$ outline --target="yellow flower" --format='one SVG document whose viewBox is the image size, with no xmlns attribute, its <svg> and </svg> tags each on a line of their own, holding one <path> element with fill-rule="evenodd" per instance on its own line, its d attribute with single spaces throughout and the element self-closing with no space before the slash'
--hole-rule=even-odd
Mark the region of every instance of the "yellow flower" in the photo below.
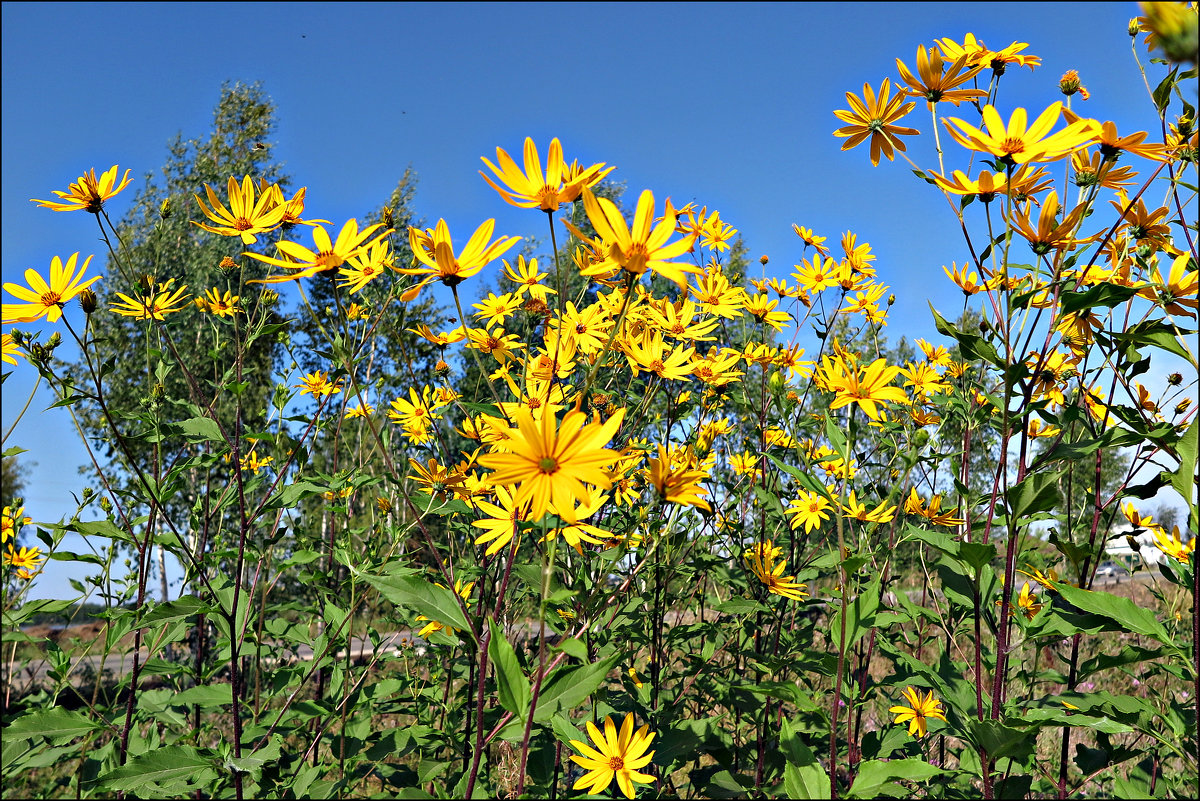
<svg viewBox="0 0 1200 801">
<path fill-rule="evenodd" d="M 658 445 L 658 456 L 649 459 L 646 471 L 648 480 L 656 489 L 665 502 L 693 506 L 711 513 L 712 508 L 702 496 L 709 493 L 699 484 L 708 477 L 708 473 L 697 468 L 689 452 L 681 459 L 672 459 L 664 445 Z"/>
<path fill-rule="evenodd" d="M 196 298 L 194 302 L 201 310 L 221 317 L 232 316 L 241 310 L 239 305 L 241 298 L 227 290 L 222 294 L 219 289 L 211 288 L 206 291 L 205 296 Z"/>
<path fill-rule="evenodd" d="M 787 561 L 779 559 L 782 550 L 777 548 L 771 540 L 764 543 L 755 543 L 744 553 L 744 559 L 753 573 L 767 588 L 769 592 L 791 600 L 801 600 L 810 594 L 806 591 L 807 585 L 795 581 L 795 576 L 782 576 Z"/>
<path fill-rule="evenodd" d="M 1156 270 L 1158 279 L 1148 282 L 1138 291 L 1138 295 L 1156 303 L 1168 314 L 1185 316 L 1195 320 L 1198 306 L 1198 285 L 1200 285 L 1200 271 L 1187 269 L 1193 263 L 1189 254 L 1184 253 L 1174 259 L 1168 275 L 1164 276 L 1161 267 Z"/>
<path fill-rule="evenodd" d="M 387 240 L 377 238 L 370 245 L 360 249 L 358 253 L 350 256 L 346 261 L 352 266 L 339 268 L 338 272 L 341 277 L 338 286 L 348 288 L 350 294 L 356 293 L 370 282 L 384 273 L 387 268 L 392 268 L 394 263 L 390 244 Z"/>
<path fill-rule="evenodd" d="M 32 522 L 31 518 L 24 515 L 24 507 L 19 507 L 14 511 L 10 506 L 5 506 L 0 517 L 0 543 L 7 542 L 11 539 L 15 539 L 21 528 Z"/>
<path fill-rule="evenodd" d="M 458 342 L 465 338 L 466 334 L 459 328 L 451 332 L 434 333 L 426 324 L 418 324 L 416 328 L 405 329 L 408 331 L 416 334 L 432 344 L 442 347 L 454 343 Z"/>
<path fill-rule="evenodd" d="M 987 91 L 978 89 L 960 89 L 956 88 L 975 77 L 982 68 L 981 64 L 968 66 L 969 55 L 964 54 L 950 60 L 950 66 L 938 48 L 926 48 L 922 46 L 917 49 L 916 59 L 918 76 L 914 76 L 900 59 L 895 60 L 902 79 L 909 87 L 904 93 L 910 96 L 926 98 L 930 107 L 941 101 L 950 102 L 956 106 L 963 102 L 987 96 Z"/>
<path fill-rule="evenodd" d="M 797 498 L 790 501 L 786 512 L 791 518 L 791 525 L 794 530 L 803 525 L 807 534 L 827 519 L 830 502 L 818 493 L 799 490 Z"/>
<path fill-rule="evenodd" d="M 580 271 L 585 276 L 605 276 L 616 267 L 637 279 L 649 270 L 675 282 L 681 289 L 685 287 L 687 273 L 699 273 L 701 269 L 689 264 L 668 261 L 687 252 L 694 244 L 694 237 L 686 237 L 669 244 L 668 240 L 676 229 L 676 212 L 668 206 L 659 224 L 652 227 L 655 203 L 652 191 L 644 190 L 641 194 L 636 207 L 632 229 L 627 225 L 616 205 L 606 198 L 598 197 L 585 188 L 583 192 L 584 207 L 590 221 L 606 247 L 605 257 Z M 567 222 L 572 233 L 582 241 L 589 241 L 582 232 Z"/>
<path fill-rule="evenodd" d="M 188 287 L 185 285 L 173 290 L 174 278 L 158 284 L 152 278 L 143 285 L 146 291 L 145 296 L 131 297 L 119 292 L 114 294 L 120 300 L 109 308 L 118 315 L 144 320 L 163 320 L 166 315 L 182 311 L 187 302 L 182 296 Z"/>
<path fill-rule="evenodd" d="M 590 720 L 586 724 L 589 736 L 596 746 L 595 750 L 584 742 L 572 739 L 569 743 L 580 752 L 581 756 L 571 755 L 571 759 L 587 771 L 573 786 L 574 791 L 583 789 L 592 794 L 597 794 L 608 788 L 614 778 L 626 798 L 633 799 L 635 795 L 634 782 L 651 783 L 655 781 L 654 777 L 637 771 L 650 763 L 655 752 L 645 753 L 656 734 L 649 732 L 648 725 L 643 725 L 635 734 L 633 714 L 626 714 L 619 733 L 611 715 L 605 717 L 603 734 Z"/>
<path fill-rule="evenodd" d="M 1158 526 L 1153 531 L 1157 547 L 1169 556 L 1183 563 L 1190 563 L 1192 554 L 1196 548 L 1196 536 L 1186 543 L 1181 542 L 1181 538 L 1178 526 L 1174 526 L 1171 535 L 1167 535 L 1164 529 Z"/>
<path fill-rule="evenodd" d="M 78 251 L 70 256 L 65 264 L 56 256 L 52 258 L 48 283 L 35 269 L 26 269 L 25 278 L 30 288 L 12 283 L 4 283 L 4 289 L 23 303 L 5 303 L 2 307 L 3 323 L 30 323 L 44 317 L 51 323 L 57 322 L 62 315 L 62 309 L 66 303 L 103 276 L 96 276 L 82 280 L 93 256 L 88 256 L 76 272 Z"/>
<path fill-rule="evenodd" d="M 495 489 L 497 504 L 479 500 L 476 505 L 488 518 L 473 522 L 471 525 L 484 530 L 475 541 L 476 546 L 490 542 L 484 554 L 491 556 L 506 546 L 519 531 L 519 523 L 527 518 L 528 502 L 517 502 L 514 489 L 498 484 Z"/>
<path fill-rule="evenodd" d="M 877 98 L 869 84 L 863 83 L 863 100 L 848 91 L 845 96 L 852 110 L 834 110 L 835 117 L 849 124 L 835 131 L 833 136 L 847 139 L 841 150 L 852 149 L 870 137 L 870 157 L 873 165 L 878 165 L 881 154 L 894 161 L 894 149 L 903 152 L 907 149 L 898 136 L 920 134 L 916 129 L 898 126 L 893 124 L 915 108 L 915 102 L 905 102 L 905 95 L 902 91 L 894 98 L 889 99 L 891 88 L 890 79 L 884 79 Z"/>
<path fill-rule="evenodd" d="M 351 406 L 347 406 L 343 415 L 345 419 L 361 418 L 366 419 L 375 413 L 375 408 L 369 402 L 363 401 L 362 403 Z"/>
<path fill-rule="evenodd" d="M 413 227 L 409 227 L 409 242 L 417 260 L 424 266 L 398 269 L 401 273 L 412 275 L 424 275 L 428 277 L 402 294 L 401 299 L 406 302 L 414 300 L 423 288 L 433 281 L 438 280 L 446 286 L 453 287 L 476 274 L 490 262 L 499 257 L 519 241 L 522 237 L 514 236 L 501 237 L 489 244 L 495 225 L 495 219 L 485 220 L 476 230 L 456 257 L 450 233 L 444 218 L 439 220 L 434 229 L 421 230 Z"/>
<path fill-rule="evenodd" d="M 17 356 L 23 355 L 20 348 L 16 343 L 11 334 L 6 333 L 1 335 L 2 342 L 2 358 L 4 362 L 16 365 L 18 365 Z"/>
<path fill-rule="evenodd" d="M 277 283 L 309 277 L 325 271 L 338 269 L 350 259 L 392 233 L 390 229 L 378 234 L 374 240 L 367 242 L 368 237 L 381 226 L 376 223 L 360 231 L 356 219 L 350 219 L 344 225 L 334 242 L 322 225 L 316 225 L 313 229 L 313 239 L 316 247 L 315 251 L 297 243 L 286 241 L 277 242 L 277 249 L 288 258 L 282 259 L 247 252 L 243 254 L 262 262 L 297 272 L 252 280 L 248 283 Z"/>
<path fill-rule="evenodd" d="M 28 580 L 34 577 L 45 558 L 38 547 L 22 547 L 18 550 L 10 544 L 3 554 L 3 563 L 15 567 L 17 577 L 24 580 Z"/>
<path fill-rule="evenodd" d="M 530 502 L 529 519 L 539 520 L 553 505 L 568 523 L 575 523 L 573 500 L 586 501 L 589 496 L 584 482 L 606 488 L 611 488 L 611 481 L 604 469 L 618 458 L 618 453 L 604 448 L 619 428 L 624 417 L 622 408 L 606 422 L 588 422 L 585 414 L 576 410 L 568 411 L 558 426 L 554 414 L 543 412 L 539 421 L 529 410 L 522 408 L 513 413 L 514 426 L 510 427 L 495 418 L 486 418 L 489 425 L 503 437 L 500 446 L 508 452 L 493 452 L 479 457 L 480 465 L 494 470 L 489 480 L 495 485 L 517 485 L 516 503 Z"/>
<path fill-rule="evenodd" d="M 60 201 L 30 200 L 41 206 L 57 211 L 85 210 L 94 214 L 99 214 L 105 201 L 122 191 L 130 182 L 129 173 L 132 171 L 127 169 L 119 184 L 117 182 L 118 165 L 114 165 L 97 179 L 94 168 L 80 177 L 77 183 L 70 184 L 67 192 L 51 191 L 61 199 Z"/>
<path fill-rule="evenodd" d="M 507 260 L 501 260 L 504 266 L 503 275 L 508 279 L 518 285 L 516 296 L 520 297 L 527 293 L 530 297 L 544 302 L 549 294 L 557 294 L 556 290 L 549 288 L 541 282 L 548 277 L 549 273 L 539 271 L 537 259 L 533 258 L 527 262 L 523 255 L 519 255 L 515 265 L 510 264 Z"/>
<path fill-rule="evenodd" d="M 338 382 L 331 382 L 327 372 L 321 371 L 315 371 L 304 376 L 296 387 L 301 390 L 300 395 L 309 394 L 316 398 L 327 397 L 341 392 L 342 388 Z"/>
<path fill-rule="evenodd" d="M 616 167 L 605 168 L 605 163 L 595 164 L 585 169 L 568 170 L 564 160 L 560 141 L 556 138 L 551 141 L 544 175 L 536 146 L 532 138 L 527 136 L 524 145 L 524 172 L 505 151 L 497 146 L 496 154 L 500 167 L 494 165 L 484 157 L 480 158 L 507 188 L 503 189 L 481 170 L 480 174 L 491 187 L 496 190 L 507 203 L 522 208 L 537 208 L 548 213 L 556 212 L 562 203 L 573 202 L 584 188 L 600 181 Z"/>
<path fill-rule="evenodd" d="M 908 687 L 902 693 L 910 706 L 899 705 L 890 707 L 889 712 L 897 715 L 895 723 L 909 722 L 909 735 L 921 738 L 927 734 L 927 718 L 934 718 L 946 721 L 945 715 L 941 708 L 941 702 L 935 699 L 931 690 L 928 694 L 923 694 L 920 690 Z"/>
<path fill-rule="evenodd" d="M 1043 605 L 1037 596 L 1031 590 L 1028 582 L 1024 582 L 1015 606 L 1027 620 L 1032 620 L 1041 609 Z M 994 603 L 1001 608 L 1003 605 L 1003 600 L 998 600 Z"/>
<path fill-rule="evenodd" d="M 811 229 L 794 224 L 792 226 L 793 230 L 804 243 L 806 247 L 812 247 L 819 253 L 824 256 L 828 256 L 828 248 L 823 244 L 828 237 L 815 235 Z"/>
<path fill-rule="evenodd" d="M 857 403 L 871 420 L 879 420 L 878 404 L 893 402 L 905 402 L 908 398 L 902 388 L 887 385 L 900 373 L 901 367 L 888 365 L 885 359 L 879 358 L 861 372 L 855 365 L 847 366 L 843 360 L 827 358 L 822 368 L 828 388 L 837 395 L 829 407 L 831 411 L 853 403 Z"/>
<path fill-rule="evenodd" d="M 1031 125 L 1027 125 L 1027 111 L 1023 108 L 1015 109 L 1007 125 L 993 106 L 989 105 L 983 108 L 982 119 L 985 131 L 957 118 L 949 118 L 943 121 L 952 138 L 966 149 L 988 153 L 1011 165 L 1019 165 L 1037 161 L 1054 161 L 1072 152 L 1093 138 L 1095 122 L 1091 120 L 1078 120 L 1054 134 L 1049 133 L 1060 116 L 1062 103 L 1056 100 Z"/>
<path fill-rule="evenodd" d="M 207 184 L 203 185 L 211 208 L 205 205 L 199 194 L 194 196 L 203 214 L 216 225 L 210 225 L 194 221 L 193 223 L 204 230 L 224 236 L 239 236 L 246 246 L 257 242 L 256 234 L 269 232 L 280 225 L 283 219 L 286 207 L 277 202 L 278 198 L 271 187 L 266 187 L 255 201 L 255 181 L 247 174 L 240 185 L 234 177 L 229 177 L 227 187 L 229 202 L 228 208 L 221 202 L 213 188 Z"/>
</svg>

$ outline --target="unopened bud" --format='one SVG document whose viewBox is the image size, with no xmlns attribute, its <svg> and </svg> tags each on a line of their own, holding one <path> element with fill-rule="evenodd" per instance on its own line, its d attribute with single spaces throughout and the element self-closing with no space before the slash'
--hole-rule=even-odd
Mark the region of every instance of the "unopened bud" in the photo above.
<svg viewBox="0 0 1200 801">
<path fill-rule="evenodd" d="M 1174 407 L 1174 413 L 1177 415 L 1181 415 L 1185 414 L 1192 404 L 1192 398 L 1185 398 Z"/>
<path fill-rule="evenodd" d="M 261 305 L 268 307 L 275 305 L 279 300 L 279 294 L 273 290 L 267 289 L 262 291 L 259 299 Z"/>
<path fill-rule="evenodd" d="M 156 280 L 151 276 L 147 274 L 143 274 L 138 280 L 138 286 L 145 292 L 150 292 L 153 288 Z"/>
<path fill-rule="evenodd" d="M 392 508 L 392 503 L 387 497 L 378 497 L 376 501 L 378 510 L 383 514 L 387 514 L 391 512 Z"/>
<path fill-rule="evenodd" d="M 80 306 L 86 315 L 90 315 L 96 311 L 98 304 L 98 300 L 95 292 L 89 288 L 83 290 L 79 296 L 79 300 Z"/>
<path fill-rule="evenodd" d="M 161 219 L 165 220 L 171 218 L 173 211 L 172 204 L 172 200 L 169 196 L 161 202 L 158 212 Z"/>
<path fill-rule="evenodd" d="M 62 337 L 60 332 L 56 331 L 48 338 L 46 345 L 47 351 L 52 351 L 60 345 L 62 341 Z"/>
<path fill-rule="evenodd" d="M 155 383 L 150 390 L 151 398 L 156 401 L 162 399 L 165 394 L 165 386 L 161 383 Z"/>
<path fill-rule="evenodd" d="M 441 359 L 439 359 L 435 365 L 434 370 L 436 376 L 440 378 L 446 378 L 450 373 L 451 369 L 447 362 Z"/>
<path fill-rule="evenodd" d="M 1182 384 L 1183 378 L 1182 374 L 1178 372 L 1174 372 L 1169 375 L 1167 379 L 1170 385 L 1177 385 Z"/>
<path fill-rule="evenodd" d="M 111 501 L 107 495 L 102 495 L 100 498 L 99 504 L 102 510 L 106 513 L 110 512 L 112 509 L 112 505 Z"/>
<path fill-rule="evenodd" d="M 1139 27 L 1137 18 L 1130 18 L 1128 25 L 1127 32 L 1130 37 L 1136 37 L 1139 31 Z"/>
<path fill-rule="evenodd" d="M 759 260 L 761 264 L 765 266 L 768 262 L 770 258 L 766 255 L 762 255 Z"/>
<path fill-rule="evenodd" d="M 1079 91 L 1081 86 L 1081 82 L 1077 70 L 1068 70 L 1060 79 L 1059 85 L 1061 93 L 1067 96 L 1071 96 Z"/>
<path fill-rule="evenodd" d="M 228 275 L 237 270 L 238 266 L 237 262 L 229 256 L 224 256 L 217 267 L 225 274 Z"/>
<path fill-rule="evenodd" d="M 394 228 L 394 213 L 391 207 L 384 207 L 381 217 L 383 226 L 386 228 Z"/>
<path fill-rule="evenodd" d="M 1140 551 L 1141 545 L 1137 538 L 1132 535 L 1126 535 L 1126 541 L 1130 548 L 1136 552 Z"/>
</svg>

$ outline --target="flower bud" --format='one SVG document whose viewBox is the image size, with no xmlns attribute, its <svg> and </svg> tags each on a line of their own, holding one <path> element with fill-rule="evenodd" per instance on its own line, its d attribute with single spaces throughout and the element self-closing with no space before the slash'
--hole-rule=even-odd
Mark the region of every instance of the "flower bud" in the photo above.
<svg viewBox="0 0 1200 801">
<path fill-rule="evenodd" d="M 112 505 L 111 501 L 107 495 L 102 495 L 100 498 L 99 504 L 101 508 L 105 513 L 109 513 L 112 509 Z"/>
<path fill-rule="evenodd" d="M 217 267 L 221 272 L 227 276 L 231 274 L 238 269 L 238 265 L 236 261 L 228 256 L 224 256 Z"/>
<path fill-rule="evenodd" d="M 260 304 L 266 307 L 274 306 L 279 300 L 279 296 L 277 292 L 273 290 L 267 289 L 262 291 L 260 298 Z"/>
<path fill-rule="evenodd" d="M 394 213 L 391 207 L 384 207 L 381 217 L 383 226 L 386 228 L 394 228 Z"/>
<path fill-rule="evenodd" d="M 1169 375 L 1167 379 L 1169 384 L 1173 386 L 1181 384 L 1183 380 L 1182 374 L 1178 372 L 1174 372 Z"/>
<path fill-rule="evenodd" d="M 1077 70 L 1069 70 L 1061 76 L 1059 84 L 1060 91 L 1066 96 L 1070 96 L 1080 91 L 1081 83 Z"/>
<path fill-rule="evenodd" d="M 91 315 L 96 311 L 98 304 L 98 299 L 96 293 L 89 288 L 83 290 L 79 295 L 79 300 L 80 306 L 86 315 Z"/>
<path fill-rule="evenodd" d="M 171 197 L 167 197 L 160 204 L 158 212 L 161 219 L 165 220 L 170 218 L 173 214 L 172 201 Z"/>
<path fill-rule="evenodd" d="M 440 358 L 435 365 L 434 370 L 435 375 L 439 378 L 445 378 L 450 374 L 451 370 L 450 365 Z"/>
<path fill-rule="evenodd" d="M 765 266 L 768 262 L 769 261 L 769 257 L 765 254 L 761 256 L 759 260 L 761 264 Z"/>
<path fill-rule="evenodd" d="M 378 497 L 376 500 L 377 507 L 380 513 L 387 514 L 391 512 L 392 508 L 392 503 L 387 497 Z"/>
<path fill-rule="evenodd" d="M 1130 18 L 1128 25 L 1127 32 L 1130 37 L 1136 37 L 1139 31 L 1139 27 L 1137 18 Z"/>
<path fill-rule="evenodd" d="M 60 332 L 56 331 L 48 338 L 46 345 L 47 351 L 52 351 L 60 345 L 62 341 L 62 337 Z"/>
</svg>

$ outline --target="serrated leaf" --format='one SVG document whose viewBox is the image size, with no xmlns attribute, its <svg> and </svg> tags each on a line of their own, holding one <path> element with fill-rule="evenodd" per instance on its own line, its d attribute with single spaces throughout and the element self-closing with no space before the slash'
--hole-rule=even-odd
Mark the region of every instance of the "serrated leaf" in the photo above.
<svg viewBox="0 0 1200 801">
<path fill-rule="evenodd" d="M 194 417 L 177 424 L 179 430 L 188 442 L 225 442 L 224 438 L 216 421 L 207 417 Z"/>
<path fill-rule="evenodd" d="M 57 708 L 48 710 L 34 712 L 17 719 L 3 730 L 4 739 L 27 739 L 37 736 L 43 736 L 51 738 L 81 736 L 100 729 L 100 724 L 75 711 Z"/>
<path fill-rule="evenodd" d="M 854 782 L 847 794 L 847 798 L 871 798 L 887 794 L 887 785 L 898 780 L 923 781 L 942 774 L 944 770 L 919 759 L 901 759 L 897 760 L 869 760 L 860 763 Z M 828 787 L 824 796 L 828 798 Z"/>
<path fill-rule="evenodd" d="M 109 790 L 130 791 L 150 785 L 168 785 L 192 780 L 199 772 L 213 768 L 213 760 L 203 755 L 198 749 L 188 746 L 166 746 L 151 751 L 131 759 L 124 765 L 94 780 L 94 784 Z"/>
<path fill-rule="evenodd" d="M 374 587 L 388 600 L 395 604 L 407 607 L 431 620 L 464 632 L 474 640 L 474 632 L 463 613 L 458 599 L 452 591 L 410 571 L 404 572 L 398 570 L 390 575 L 378 576 L 363 574 L 363 578 Z"/>
</svg>

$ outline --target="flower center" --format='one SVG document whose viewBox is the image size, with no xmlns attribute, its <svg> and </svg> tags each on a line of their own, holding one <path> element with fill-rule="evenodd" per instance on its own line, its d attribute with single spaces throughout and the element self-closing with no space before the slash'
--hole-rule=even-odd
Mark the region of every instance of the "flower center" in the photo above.
<svg viewBox="0 0 1200 801">
<path fill-rule="evenodd" d="M 552 455 L 540 458 L 538 462 L 538 467 L 541 472 L 545 474 L 550 475 L 558 471 L 559 467 L 557 460 Z"/>
<path fill-rule="evenodd" d="M 40 296 L 40 302 L 48 308 L 54 305 L 58 305 L 62 303 L 61 295 L 57 292 L 52 290 Z"/>
<path fill-rule="evenodd" d="M 624 769 L 624 760 L 622 756 L 618 755 L 614 755 L 608 759 L 608 768 L 613 771 L 619 771 Z"/>
<path fill-rule="evenodd" d="M 322 251 L 314 261 L 314 266 L 320 266 L 322 270 L 326 270 L 341 267 L 345 260 L 335 251 Z"/>
<path fill-rule="evenodd" d="M 628 253 L 626 253 L 622 265 L 625 270 L 635 275 L 641 275 L 646 271 L 649 258 L 648 252 L 644 243 L 633 243 Z"/>
<path fill-rule="evenodd" d="M 234 224 L 234 229 L 240 231 L 244 231 L 253 227 L 253 224 L 248 218 L 242 217 L 236 220 Z"/>
</svg>

